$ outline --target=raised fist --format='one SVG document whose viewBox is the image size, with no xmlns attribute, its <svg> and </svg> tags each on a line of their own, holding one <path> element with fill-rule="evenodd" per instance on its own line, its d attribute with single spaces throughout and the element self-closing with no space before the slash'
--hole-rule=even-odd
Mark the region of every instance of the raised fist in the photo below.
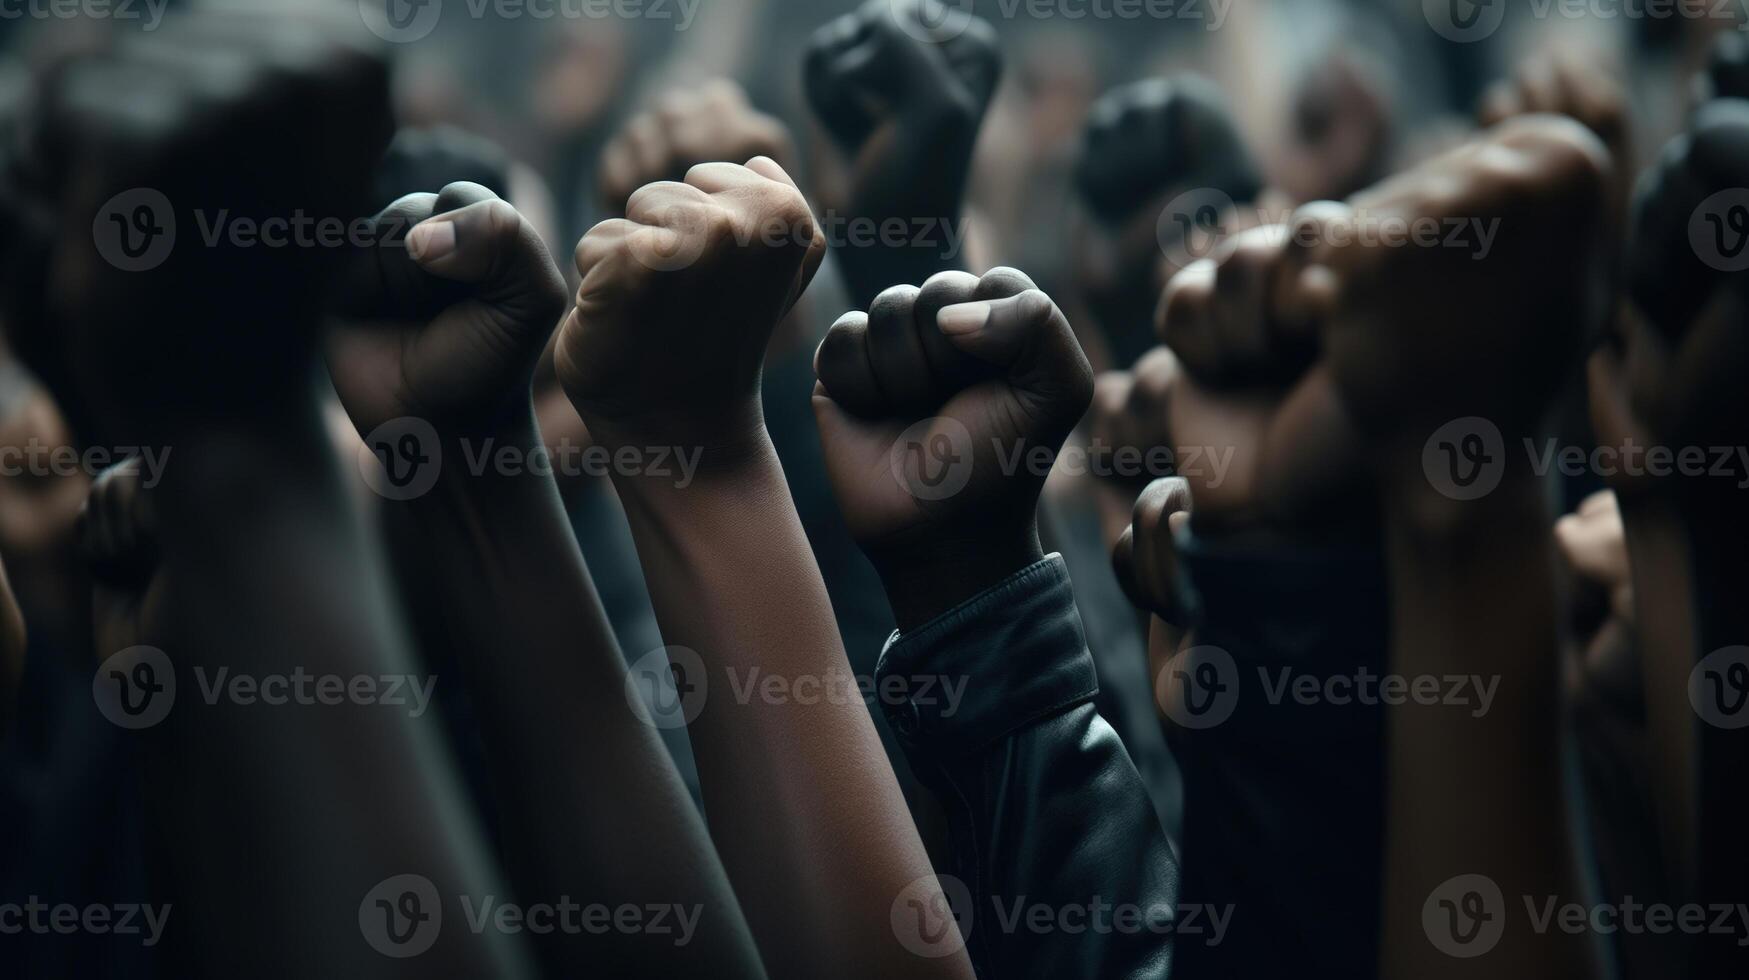
<svg viewBox="0 0 1749 980">
<path fill-rule="evenodd" d="M 979 278 L 960 272 L 942 272 L 919 286 L 895 286 L 881 293 L 867 313 L 849 312 L 832 327 L 816 354 L 817 385 L 814 400 L 828 473 L 851 532 L 885 576 L 895 567 L 930 562 L 951 552 L 1016 553 L 1026 541 L 1036 548 L 1036 500 L 1061 444 L 1089 405 L 1094 384 L 1090 367 L 1061 311 L 1023 273 L 1000 267 Z"/>
<path fill-rule="evenodd" d="M 306 386 L 318 318 L 348 224 L 366 213 L 373 168 L 391 133 L 386 66 L 373 52 L 360 48 L 356 21 L 303 8 L 295 14 L 220 7 L 166 22 L 157 33 L 125 36 L 46 75 L 7 178 L 8 322 L 19 335 L 15 346 L 63 402 L 89 408 L 109 426 L 141 435 L 168 419 L 198 418 L 271 404 Z"/>
<path fill-rule="evenodd" d="M 1113 89 L 1093 104 L 1073 179 L 1079 195 L 1094 220 L 1076 272 L 1080 290 L 1113 347 L 1114 364 L 1129 365 L 1152 343 L 1152 314 L 1163 285 L 1160 236 L 1178 229 L 1161 227 L 1163 210 L 1173 201 L 1220 204 L 1253 202 L 1261 190 L 1261 179 L 1217 89 L 1207 80 L 1191 76 L 1171 80 L 1153 79 Z"/>
<path fill-rule="evenodd" d="M 762 156 L 746 164 L 712 163 L 693 167 L 684 183 L 660 182 L 643 187 L 627 200 L 626 217 L 597 224 L 579 243 L 574 257 L 582 280 L 575 307 L 563 323 L 554 353 L 557 375 L 595 440 L 605 446 L 636 445 L 688 446 L 727 453 L 745 449 L 764 430 L 759 397 L 762 360 L 773 328 L 808 286 L 824 254 L 825 240 L 797 186 L 777 163 Z"/>
<path fill-rule="evenodd" d="M 1162 195 L 1189 189 L 1209 189 L 1221 192 L 1237 202 L 1251 201 L 1261 189 L 1261 177 L 1217 87 L 1205 78 L 1188 76 L 1172 79 L 1151 79 L 1115 88 L 1103 95 L 1089 111 L 1082 148 L 1074 173 L 1075 186 L 1091 213 L 1114 226 L 1158 203 Z"/>
<path fill-rule="evenodd" d="M 329 368 L 337 391 L 360 434 L 366 436 L 385 423 L 405 416 L 423 419 L 443 435 L 493 432 L 531 418 L 530 388 L 536 362 L 565 310 L 567 289 L 537 231 L 513 207 L 479 184 L 455 183 L 436 194 L 412 194 L 396 202 L 374 219 L 373 243 L 356 254 L 348 278 L 349 291 L 329 337 Z"/>
<path fill-rule="evenodd" d="M 1584 340 L 1602 324 L 1605 281 L 1599 235 L 1610 168 L 1603 146 L 1587 129 L 1570 120 L 1547 115 L 1514 118 L 1465 145 L 1353 197 L 1350 209 L 1320 214 L 1310 236 L 1319 243 L 1312 265 L 1300 273 L 1298 285 L 1306 308 L 1327 310 L 1321 337 L 1333 379 L 1353 420 L 1389 450 L 1412 450 L 1417 460 L 1426 441 L 1443 423 L 1474 416 L 1486 419 L 1508 437 L 1529 434 L 1575 366 Z M 1394 245 L 1384 237 L 1389 227 L 1400 229 Z M 1415 228 L 1436 233 L 1417 240 Z"/>
<path fill-rule="evenodd" d="M 1000 74 L 1000 58 L 993 29 L 985 22 L 934 0 L 868 0 L 862 7 L 823 26 L 810 41 L 805 62 L 805 87 L 816 115 L 835 143 L 841 159 L 822 166 L 821 199 L 828 209 L 846 219 L 872 222 L 873 228 L 890 219 L 958 222 L 978 130 Z M 846 243 L 845 273 L 860 304 L 886 285 L 916 272 L 915 282 L 948 266 L 937 251 L 883 247 L 855 248 Z"/>
<path fill-rule="evenodd" d="M 742 89 L 733 81 L 718 78 L 693 89 L 676 90 L 660 98 L 653 109 L 633 117 L 603 151 L 599 190 L 603 205 L 614 214 L 621 213 L 631 193 L 649 183 L 681 180 L 692 167 L 704 163 L 747 160 L 759 156 L 769 157 L 785 168 L 793 166 L 795 151 L 791 135 L 782 122 L 751 107 Z"/>
<path fill-rule="evenodd" d="M 1300 540 L 1317 533 L 1340 533 L 1354 514 L 1362 442 L 1340 403 L 1326 366 L 1318 359 L 1326 311 L 1303 285 L 1315 251 L 1310 232 L 1321 214 L 1344 213 L 1336 204 L 1304 208 L 1295 226 L 1260 226 L 1240 233 L 1221 245 L 1216 257 L 1191 264 L 1171 280 L 1160 303 L 1158 329 L 1182 368 L 1166 388 L 1170 436 L 1175 447 L 1197 447 L 1198 458 L 1179 467 L 1196 502 L 1198 531 L 1270 531 Z"/>
</svg>

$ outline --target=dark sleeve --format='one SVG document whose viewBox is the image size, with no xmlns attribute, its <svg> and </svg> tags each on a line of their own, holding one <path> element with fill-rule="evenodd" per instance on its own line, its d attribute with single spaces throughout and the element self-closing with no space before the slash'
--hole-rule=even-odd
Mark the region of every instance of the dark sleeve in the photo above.
<svg viewBox="0 0 1749 980">
<path fill-rule="evenodd" d="M 1062 558 L 1053 554 L 909 634 L 890 639 L 876 673 L 883 707 L 914 771 L 947 811 L 951 842 L 949 866 L 940 870 L 979 976 L 1103 980 L 1166 976 L 1178 918 L 1176 866 L 1146 789 L 1120 740 L 1091 705 L 1098 685 Z"/>
<path fill-rule="evenodd" d="M 1185 781 L 1182 902 L 1233 911 L 1222 943 L 1179 943 L 1175 973 L 1186 980 L 1318 975 L 1358 978 L 1377 977 L 1384 812 L 1384 700 L 1398 693 L 1383 684 L 1387 667 L 1388 611 L 1382 551 L 1366 547 L 1355 551 L 1245 550 L 1227 548 L 1185 534 L 1177 544 L 1195 608 L 1194 646 L 1180 651 L 1167 669 L 1177 675 L 1183 698 L 1166 701 L 1172 747 Z"/>
</svg>

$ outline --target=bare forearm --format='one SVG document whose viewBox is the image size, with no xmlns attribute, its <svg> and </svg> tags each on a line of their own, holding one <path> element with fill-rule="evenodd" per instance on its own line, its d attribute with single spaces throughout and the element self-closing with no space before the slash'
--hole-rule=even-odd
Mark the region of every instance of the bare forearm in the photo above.
<svg viewBox="0 0 1749 980">
<path fill-rule="evenodd" d="M 970 976 L 963 956 L 924 961 L 901 948 L 888 925 L 893 902 L 910 883 L 932 872 L 843 651 L 826 592 L 769 443 L 761 437 L 761 452 L 731 472 L 709 473 L 685 489 L 632 479 L 618 479 L 665 640 L 696 652 L 707 672 L 708 698 L 691 726 L 710 826 L 774 976 L 813 976 L 826 969 L 854 976 Z"/>
<path fill-rule="evenodd" d="M 385 504 L 385 515 L 398 562 L 411 569 L 443 567 L 447 573 L 424 577 L 415 600 L 421 613 L 440 617 L 442 633 L 461 653 L 499 799 L 507 870 L 525 903 L 556 903 L 565 898 L 584 906 L 674 908 L 670 921 L 696 923 L 682 931 L 548 933 L 542 957 L 556 972 L 574 974 L 612 967 L 622 975 L 762 976 L 757 950 L 700 818 L 647 714 L 629 697 L 624 661 L 562 508 L 555 482 L 526 470 L 466 472 L 460 441 L 443 448 L 447 466 L 433 491 L 409 502 Z M 540 446 L 532 421 L 492 438 L 491 450 L 512 449 L 520 460 Z M 477 456 L 488 443 L 477 438 L 467 448 Z"/>
<path fill-rule="evenodd" d="M 1505 926 L 1486 963 L 1513 975 L 1580 978 L 1598 975 L 1590 940 L 1555 929 L 1533 930 L 1528 918 L 1548 907 L 1582 900 L 1563 782 L 1556 631 L 1548 527 L 1534 485 L 1505 486 L 1485 501 L 1466 504 L 1461 518 L 1431 526 L 1403 507 L 1393 507 L 1388 529 L 1393 611 L 1392 671 L 1403 676 L 1477 675 L 1499 687 L 1489 710 L 1477 714 L 1444 705 L 1409 704 L 1391 709 L 1383 973 L 1392 976 L 1471 976 L 1475 965 L 1435 945 L 1445 938 L 1461 945 L 1471 926 Z M 1453 915 L 1452 935 L 1436 937 L 1423 912 L 1444 902 L 1434 915 Z M 1475 887 L 1479 879 L 1461 876 L 1481 876 L 1498 891 Z"/>
</svg>

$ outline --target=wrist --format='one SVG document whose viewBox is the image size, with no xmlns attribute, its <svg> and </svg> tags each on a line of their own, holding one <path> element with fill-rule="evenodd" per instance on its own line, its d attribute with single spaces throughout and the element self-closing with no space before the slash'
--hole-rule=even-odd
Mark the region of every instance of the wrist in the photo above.
<svg viewBox="0 0 1749 980">
<path fill-rule="evenodd" d="M 721 486 L 778 465 L 777 455 L 765 425 L 761 407 L 756 400 L 742 409 L 719 412 L 709 421 L 687 417 L 631 418 L 608 419 L 583 413 L 583 417 L 606 470 L 617 491 L 623 495 L 683 491 L 696 487 Z"/>
<path fill-rule="evenodd" d="M 869 550 L 869 556 L 881 578 L 900 633 L 916 629 L 1044 558 L 1035 520 L 1019 531 L 1000 534 L 957 536 L 933 536 L 925 545 L 881 551 Z"/>
</svg>

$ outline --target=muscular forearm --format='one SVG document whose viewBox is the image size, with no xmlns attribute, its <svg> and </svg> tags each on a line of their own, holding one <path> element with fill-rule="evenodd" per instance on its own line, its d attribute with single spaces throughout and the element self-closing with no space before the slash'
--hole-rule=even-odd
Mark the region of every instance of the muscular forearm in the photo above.
<svg viewBox="0 0 1749 980">
<path fill-rule="evenodd" d="M 385 504 L 385 517 L 398 566 L 448 569 L 444 574 L 408 577 L 423 584 L 413 597 L 418 615 L 436 617 L 443 635 L 460 653 L 498 797 L 506 868 L 523 904 L 571 901 L 583 906 L 673 908 L 672 923 L 695 923 L 684 930 L 552 932 L 537 938 L 540 957 L 555 974 L 580 975 L 607 968 L 621 976 L 763 976 L 756 948 L 703 824 L 649 718 L 631 699 L 625 664 L 562 508 L 553 477 L 486 466 L 473 473 L 468 460 L 509 449 L 517 460 L 530 460 L 541 443 L 532 420 L 524 417 L 492 437 L 446 443 L 442 474 L 432 491 L 410 501 Z"/>
<path fill-rule="evenodd" d="M 707 697 L 692 729 L 710 828 L 773 976 L 970 976 L 964 955 L 924 961 L 901 947 L 888 924 L 893 903 L 912 882 L 932 872 L 846 659 L 824 588 L 768 440 L 762 435 L 744 463 L 704 471 L 684 490 L 656 479 L 616 475 L 665 640 L 696 652 L 706 670 Z"/>
</svg>

